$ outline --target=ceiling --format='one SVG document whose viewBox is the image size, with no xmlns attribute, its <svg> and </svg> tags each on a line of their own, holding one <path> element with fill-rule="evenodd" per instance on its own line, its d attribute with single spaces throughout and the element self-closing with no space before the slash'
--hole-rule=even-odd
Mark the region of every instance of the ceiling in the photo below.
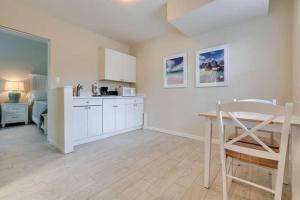
<svg viewBox="0 0 300 200">
<path fill-rule="evenodd" d="M 130 45 L 149 39 L 165 34 L 175 27 L 187 35 L 191 36 L 215 29 L 241 22 L 257 16 L 265 16 L 268 14 L 269 0 L 248 0 L 244 1 L 238 0 L 16 0 L 18 1 L 37 8 L 48 14 L 96 32 L 110 38 Z"/>
<path fill-rule="evenodd" d="M 132 44 L 146 40 L 166 33 L 173 28 L 167 21 L 166 6 L 167 0 L 19 0 L 20 2 L 32 5 L 33 6 L 42 9 L 50 15 L 63 19 L 71 23 L 76 24 L 93 31 L 118 41 L 128 44 Z"/>
</svg>

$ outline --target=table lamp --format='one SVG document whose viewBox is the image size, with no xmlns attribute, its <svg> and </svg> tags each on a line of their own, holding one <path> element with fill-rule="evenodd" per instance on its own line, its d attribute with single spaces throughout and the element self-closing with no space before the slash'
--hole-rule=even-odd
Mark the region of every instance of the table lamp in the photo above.
<svg viewBox="0 0 300 200">
<path fill-rule="evenodd" d="M 8 94 L 9 103 L 18 103 L 20 99 L 21 95 L 21 91 L 24 91 L 24 82 L 11 81 L 7 81 L 5 84 L 5 90 L 8 91 L 9 91 Z"/>
</svg>

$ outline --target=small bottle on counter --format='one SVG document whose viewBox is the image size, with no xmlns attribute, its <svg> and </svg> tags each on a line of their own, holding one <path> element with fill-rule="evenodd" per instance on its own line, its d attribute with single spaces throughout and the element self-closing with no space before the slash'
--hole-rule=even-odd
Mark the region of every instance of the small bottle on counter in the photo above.
<svg viewBox="0 0 300 200">
<path fill-rule="evenodd" d="M 73 96 L 80 96 L 80 92 L 83 88 L 84 87 L 80 84 L 76 85 L 78 86 L 73 87 Z"/>
</svg>

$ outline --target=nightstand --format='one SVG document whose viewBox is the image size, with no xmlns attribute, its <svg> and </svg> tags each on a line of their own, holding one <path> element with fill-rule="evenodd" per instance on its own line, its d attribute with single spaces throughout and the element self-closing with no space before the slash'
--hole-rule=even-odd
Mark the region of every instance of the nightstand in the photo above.
<svg viewBox="0 0 300 200">
<path fill-rule="evenodd" d="M 22 103 L 2 103 L 1 106 L 1 123 L 2 127 L 5 127 L 6 124 L 15 123 L 19 123 L 23 122 L 26 124 L 28 124 L 28 104 Z"/>
</svg>

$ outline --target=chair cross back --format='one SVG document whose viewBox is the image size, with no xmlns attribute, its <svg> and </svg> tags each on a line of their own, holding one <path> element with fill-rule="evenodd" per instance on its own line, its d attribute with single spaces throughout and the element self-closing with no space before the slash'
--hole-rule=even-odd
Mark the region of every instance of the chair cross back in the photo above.
<svg viewBox="0 0 300 200">
<path fill-rule="evenodd" d="M 245 131 L 241 135 L 226 143 L 225 144 L 225 148 L 231 147 L 230 146 L 248 136 L 249 136 L 252 138 L 259 144 L 267 151 L 271 153 L 275 153 L 275 151 L 273 150 L 268 146 L 260 139 L 255 135 L 255 132 L 259 130 L 272 122 L 276 117 L 277 116 L 271 116 L 266 119 L 266 120 L 251 128 L 247 128 L 242 122 L 235 117 L 234 113 L 228 112 L 224 112 L 229 116 L 230 116 L 233 121 L 240 127 Z"/>
<path fill-rule="evenodd" d="M 260 99 L 234 99 L 234 102 L 254 102 L 261 103 L 270 104 L 277 105 L 277 100 L 275 99 L 270 100 Z"/>
</svg>

